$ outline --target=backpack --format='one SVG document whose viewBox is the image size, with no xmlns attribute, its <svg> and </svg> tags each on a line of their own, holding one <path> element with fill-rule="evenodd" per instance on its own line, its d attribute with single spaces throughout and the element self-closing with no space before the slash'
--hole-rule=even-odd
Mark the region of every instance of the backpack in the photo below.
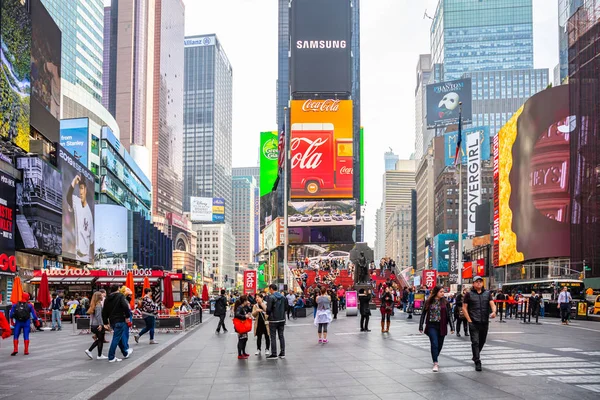
<svg viewBox="0 0 600 400">
<path fill-rule="evenodd" d="M 30 309 L 28 303 L 19 302 L 15 308 L 14 317 L 17 321 L 24 322 L 30 319 Z"/>
</svg>

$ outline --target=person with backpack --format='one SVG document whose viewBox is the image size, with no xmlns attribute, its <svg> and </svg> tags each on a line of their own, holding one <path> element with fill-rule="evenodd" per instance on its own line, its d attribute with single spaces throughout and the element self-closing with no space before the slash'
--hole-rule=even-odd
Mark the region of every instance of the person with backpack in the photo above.
<svg viewBox="0 0 600 400">
<path fill-rule="evenodd" d="M 145 322 L 145 326 L 138 335 L 133 336 L 137 344 L 139 341 L 140 337 L 149 331 L 150 339 L 149 344 L 159 344 L 154 339 L 156 316 L 158 309 L 157 304 L 153 301 L 152 296 L 152 289 L 147 287 L 144 291 L 144 296 L 142 300 L 140 309 Z"/>
<path fill-rule="evenodd" d="M 216 329 L 216 334 L 220 334 L 220 329 L 222 328 L 224 333 L 227 333 L 228 331 L 225 326 L 224 321 L 227 314 L 227 309 L 228 303 L 227 299 L 225 295 L 226 292 L 223 288 L 220 293 L 220 296 L 216 299 L 215 304 L 214 316 L 220 318 L 218 325 Z"/>
<path fill-rule="evenodd" d="M 278 358 L 277 351 L 277 336 L 279 339 L 281 348 L 281 352 L 279 354 L 279 358 L 285 358 L 285 345 L 284 330 L 286 321 L 285 316 L 285 307 L 286 299 L 281 293 L 277 291 L 277 285 L 272 283 L 269 287 L 270 295 L 267 304 L 267 312 L 269 323 L 269 329 L 271 337 L 271 354 L 266 358 L 272 360 Z"/>
<path fill-rule="evenodd" d="M 51 306 L 52 318 L 52 326 L 51 331 L 56 331 L 57 329 L 59 332 L 62 328 L 62 323 L 61 318 L 62 314 L 62 310 L 64 306 L 63 297 L 63 292 L 59 293 L 60 294 L 53 293 L 52 298 Z"/>
<path fill-rule="evenodd" d="M 13 339 L 14 349 L 10 356 L 18 355 L 18 345 L 21 332 L 23 332 L 24 346 L 24 355 L 29 355 L 29 343 L 30 345 L 29 335 L 31 327 L 31 318 L 33 317 L 36 326 L 39 326 L 40 323 L 32 304 L 29 303 L 29 293 L 23 293 L 21 301 L 13 305 L 9 314 L 9 318 L 14 321 Z"/>
</svg>

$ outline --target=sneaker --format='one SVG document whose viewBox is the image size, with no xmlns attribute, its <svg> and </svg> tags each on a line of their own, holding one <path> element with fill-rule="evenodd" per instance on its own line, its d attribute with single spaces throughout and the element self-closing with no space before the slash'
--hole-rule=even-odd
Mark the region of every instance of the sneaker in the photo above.
<svg viewBox="0 0 600 400">
<path fill-rule="evenodd" d="M 457 337 L 461 337 L 461 335 L 458 331 L 456 335 Z"/>
<path fill-rule="evenodd" d="M 243 354 L 244 359 L 247 359 L 251 356 L 249 354 Z"/>
<path fill-rule="evenodd" d="M 261 354 L 261 350 L 259 349 L 255 352 L 255 356 L 260 356 Z"/>
<path fill-rule="evenodd" d="M 158 344 L 159 342 L 155 340 L 150 340 L 149 343 L 149 344 L 153 345 L 151 344 Z"/>
<path fill-rule="evenodd" d="M 281 354 L 280 353 L 279 358 L 284 359 L 285 359 L 285 354 Z"/>
<path fill-rule="evenodd" d="M 479 372 L 482 371 L 482 367 L 481 362 L 476 362 L 475 365 L 475 370 Z"/>
<path fill-rule="evenodd" d="M 433 366 L 432 370 L 433 372 L 437 372 L 439 371 L 439 367 L 437 363 L 436 362 Z"/>
<path fill-rule="evenodd" d="M 271 354 L 270 349 L 266 349 L 265 351 L 265 355 L 268 356 Z"/>
<path fill-rule="evenodd" d="M 108 359 L 108 357 L 103 355 L 95 357 L 98 359 L 96 360 L 104 360 Z"/>
<path fill-rule="evenodd" d="M 323 339 L 323 343 L 326 344 L 324 343 L 328 343 L 328 339 Z"/>
<path fill-rule="evenodd" d="M 120 362 L 123 360 L 121 359 L 116 357 L 107 361 L 110 363 L 116 362 Z"/>
<path fill-rule="evenodd" d="M 130 347 L 127 351 L 125 357 L 124 355 L 124 359 L 128 359 L 133 352 L 133 349 L 131 348 Z"/>
<path fill-rule="evenodd" d="M 272 354 L 267 357 L 266 358 L 266 359 L 271 360 L 276 360 L 278 357 L 276 355 Z"/>
<path fill-rule="evenodd" d="M 85 354 L 91 359 L 93 359 L 93 356 L 91 351 L 87 350 L 85 350 Z"/>
<path fill-rule="evenodd" d="M 242 355 L 238 355 L 238 360 L 242 360 L 246 359 L 246 357 Z"/>
<path fill-rule="evenodd" d="M 217 330 L 216 329 L 215 334 L 219 335 L 217 334 L 220 334 L 220 332 L 221 331 Z"/>
<path fill-rule="evenodd" d="M 140 339 L 139 335 L 135 335 L 134 338 L 135 342 L 138 343 L 139 343 L 139 337 Z"/>
<path fill-rule="evenodd" d="M 228 330 L 224 328 L 224 330 L 223 328 L 224 333 L 228 333 Z"/>
<path fill-rule="evenodd" d="M 56 330 L 61 331 L 63 329 L 60 327 Z"/>
<path fill-rule="evenodd" d="M 53 327 L 51 330 L 52 331 L 56 331 L 56 328 Z"/>
<path fill-rule="evenodd" d="M 322 343 L 323 341 L 320 337 L 318 340 L 318 343 Z"/>
</svg>

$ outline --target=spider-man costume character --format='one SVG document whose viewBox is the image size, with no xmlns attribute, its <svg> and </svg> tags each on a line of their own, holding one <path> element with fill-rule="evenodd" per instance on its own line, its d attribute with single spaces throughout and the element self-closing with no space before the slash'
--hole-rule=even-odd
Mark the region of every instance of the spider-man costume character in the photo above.
<svg viewBox="0 0 600 400">
<path fill-rule="evenodd" d="M 18 344 L 21 331 L 23 332 L 24 344 L 24 354 L 29 355 L 29 336 L 31 325 L 31 317 L 33 317 L 35 325 L 38 327 L 39 321 L 34 309 L 33 305 L 29 303 L 29 293 L 24 293 L 22 297 L 22 301 L 13 305 L 11 309 L 9 317 L 13 323 L 14 329 L 13 338 L 14 350 L 11 356 L 15 356 L 18 352 Z M 20 318 L 20 310 L 24 303 L 29 312 L 25 320 L 24 316 Z"/>
</svg>

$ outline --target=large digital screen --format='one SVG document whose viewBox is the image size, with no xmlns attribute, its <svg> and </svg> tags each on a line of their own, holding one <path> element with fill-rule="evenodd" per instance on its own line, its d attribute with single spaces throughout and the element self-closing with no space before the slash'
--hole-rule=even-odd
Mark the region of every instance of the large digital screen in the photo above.
<svg viewBox="0 0 600 400">
<path fill-rule="evenodd" d="M 94 267 L 105 269 L 123 269 L 129 264 L 128 251 L 128 211 L 124 206 L 105 204 L 95 204 L 95 246 Z"/>
<path fill-rule="evenodd" d="M 21 170 L 23 175 L 23 182 L 17 184 L 16 247 L 19 250 L 35 251 L 57 255 L 62 255 L 62 218 L 63 186 L 61 173 L 48 163 L 37 157 L 23 157 L 17 159 L 17 168 Z"/>
<path fill-rule="evenodd" d="M 63 199 L 62 203 L 63 213 L 63 256 L 75 260 L 90 264 L 94 263 L 94 248 L 95 244 L 94 227 L 94 201 L 95 179 L 91 172 L 63 147 L 58 146 L 57 153 L 58 165 L 62 173 L 63 189 Z"/>
<path fill-rule="evenodd" d="M 261 197 L 271 192 L 278 173 L 278 134 L 276 131 L 260 132 L 260 195 Z"/>
<path fill-rule="evenodd" d="M 321 226 L 325 227 L 334 226 L 347 225 L 356 226 L 356 206 L 354 200 L 342 200 L 338 201 L 318 201 L 288 202 L 288 227 L 297 227 L 301 226 L 306 227 L 312 226 L 314 227 Z"/>
<path fill-rule="evenodd" d="M 85 166 L 89 168 L 88 160 L 89 146 L 89 118 L 79 118 L 77 119 L 64 119 L 60 121 L 60 145 L 64 148 Z"/>
<path fill-rule="evenodd" d="M 471 77 L 463 79 L 443 82 L 427 85 L 426 89 L 427 105 L 427 128 L 430 129 L 442 127 L 455 124 L 458 124 L 460 106 L 459 105 L 462 101 L 462 120 L 463 126 L 472 122 L 472 96 Z"/>
<path fill-rule="evenodd" d="M 484 126 L 482 127 L 478 127 L 462 129 L 462 135 L 461 150 L 460 152 L 462 159 L 461 161 L 463 165 L 467 165 L 467 154 L 468 156 L 467 147 L 468 137 L 473 134 L 478 134 L 480 139 L 481 149 L 481 160 L 488 161 L 490 160 L 491 152 L 491 146 L 490 135 L 488 126 Z M 456 147 L 459 132 L 455 131 L 444 133 L 444 160 L 446 166 L 450 166 L 455 165 Z"/>
<path fill-rule="evenodd" d="M 225 208 L 225 200 L 221 198 L 190 197 L 190 219 L 194 222 L 207 222 L 222 223 L 224 222 Z"/>
<path fill-rule="evenodd" d="M 545 90 L 531 97 L 501 129 L 494 139 L 494 266 L 502 266 L 532 259 L 570 256 L 570 187 L 569 183 L 570 157 L 570 139 L 579 128 L 569 113 L 569 85 L 563 85 Z"/>
<path fill-rule="evenodd" d="M 314 227 L 292 227 L 288 228 L 288 239 L 289 243 L 301 244 L 314 243 L 351 243 L 356 240 L 355 233 L 355 226 L 316 226 Z"/>
<path fill-rule="evenodd" d="M 351 100 L 312 100 L 292 100 L 291 105 L 291 136 L 290 140 L 291 198 L 300 199 L 320 198 L 347 199 L 353 198 L 353 109 Z"/>
<path fill-rule="evenodd" d="M 15 265 L 14 261 L 15 249 L 15 238 L 14 234 L 15 216 L 16 188 L 16 182 L 14 178 L 0 171 L 0 271 L 6 271 L 8 266 Z M 16 270 L 11 271 L 16 273 Z"/>
<path fill-rule="evenodd" d="M 31 77 L 31 18 L 26 5 L 20 0 L 0 0 L 0 82 L 0 136 L 11 140 L 25 151 L 29 151 L 30 123 Z"/>
<path fill-rule="evenodd" d="M 308 267 L 314 268 L 319 266 L 321 262 L 332 261 L 343 261 L 347 265 L 350 260 L 350 252 L 355 245 L 354 243 L 350 244 L 330 244 L 308 245 L 294 245 L 290 246 L 288 255 L 290 264 L 298 266 L 306 267 L 306 261 L 308 261 Z"/>
<path fill-rule="evenodd" d="M 292 93 L 350 93 L 352 85 L 351 59 L 351 0 L 292 0 L 290 11 L 290 44 L 291 48 L 290 69 L 290 84 Z"/>
</svg>

